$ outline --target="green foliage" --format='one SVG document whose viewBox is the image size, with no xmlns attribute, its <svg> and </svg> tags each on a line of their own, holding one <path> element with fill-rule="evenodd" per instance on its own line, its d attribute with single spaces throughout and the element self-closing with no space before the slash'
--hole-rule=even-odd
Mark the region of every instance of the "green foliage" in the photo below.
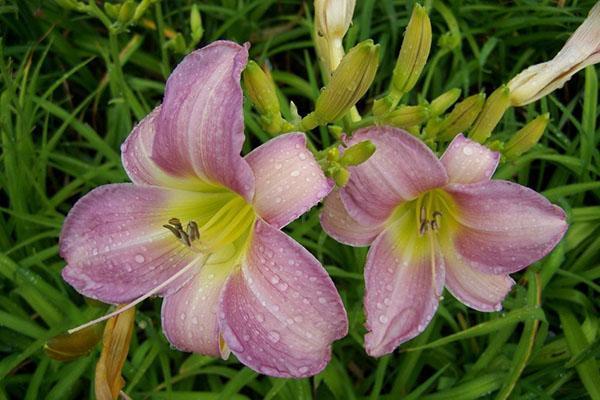
<svg viewBox="0 0 600 400">
<path fill-rule="evenodd" d="M 105 313 L 106 307 L 96 302 L 87 303 L 59 277 L 65 262 L 59 256 L 57 243 L 63 218 L 77 199 L 99 184 L 126 181 L 118 149 L 132 127 L 160 101 L 166 77 L 185 52 L 219 38 L 252 42 L 251 56 L 260 62 L 270 61 L 284 119 L 294 121 L 311 111 L 323 85 L 311 39 L 312 22 L 307 16 L 307 5 L 299 0 L 125 1 L 99 9 L 95 2 L 11 0 L 0 4 L 0 398 L 93 399 L 93 373 L 99 350 L 66 364 L 50 359 L 43 351 L 44 342 L 69 328 Z M 599 354 L 600 232 L 600 170 L 597 69 L 589 67 L 559 91 L 525 108 L 508 109 L 491 139 L 505 141 L 536 115 L 548 113 L 550 120 L 545 136 L 528 153 L 501 166 L 495 177 L 514 180 L 539 191 L 568 211 L 570 228 L 565 240 L 547 257 L 514 278 L 519 284 L 504 303 L 505 311 L 487 314 L 470 310 L 447 294 L 426 331 L 391 355 L 376 360 L 367 356 L 362 347 L 364 329 L 362 268 L 367 249 L 346 247 L 327 237 L 320 228 L 317 208 L 285 229 L 324 263 L 338 286 L 350 318 L 350 334 L 335 344 L 332 359 L 325 371 L 312 379 L 288 380 L 260 376 L 232 359 L 225 361 L 171 350 L 160 329 L 160 300 L 146 301 L 140 309 L 129 357 L 124 369 L 125 391 L 133 398 L 166 399 L 459 399 L 496 398 L 551 399 L 600 398 Z M 422 104 L 457 86 L 465 97 L 484 91 L 488 94 L 528 65 L 551 58 L 596 1 L 569 2 L 562 8 L 553 1 L 516 0 L 511 5 L 489 0 L 425 0 L 431 20 L 433 39 L 430 58 L 414 90 L 402 98 L 408 104 Z M 345 40 L 346 48 L 369 38 L 380 44 L 381 65 L 370 91 L 357 108 L 369 108 L 375 96 L 387 89 L 414 1 L 359 0 L 353 24 Z M 271 137 L 261 127 L 260 116 L 246 106 L 246 131 L 252 148 Z M 325 127 L 310 133 L 312 142 L 325 149 L 335 140 Z"/>
</svg>

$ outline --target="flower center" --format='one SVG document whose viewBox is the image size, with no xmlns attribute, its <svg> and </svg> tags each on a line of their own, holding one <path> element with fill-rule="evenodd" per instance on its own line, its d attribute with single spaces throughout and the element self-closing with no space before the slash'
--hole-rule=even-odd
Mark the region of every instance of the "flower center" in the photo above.
<svg viewBox="0 0 600 400">
<path fill-rule="evenodd" d="M 222 192 L 215 195 L 211 194 L 210 202 L 198 204 L 199 211 L 195 210 L 184 212 L 180 215 L 171 217 L 163 227 L 169 230 L 177 240 L 195 252 L 207 254 L 216 253 L 232 244 L 239 250 L 245 246 L 256 218 L 256 214 L 253 208 L 239 195 L 229 192 Z"/>
</svg>

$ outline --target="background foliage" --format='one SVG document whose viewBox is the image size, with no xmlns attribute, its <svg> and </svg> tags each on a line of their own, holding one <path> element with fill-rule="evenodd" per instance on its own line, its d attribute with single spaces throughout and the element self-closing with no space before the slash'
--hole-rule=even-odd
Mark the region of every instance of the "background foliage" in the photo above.
<svg viewBox="0 0 600 400">
<path fill-rule="evenodd" d="M 124 365 L 125 391 L 134 399 L 386 399 L 555 398 L 559 399 L 600 398 L 599 354 L 600 230 L 600 170 L 597 71 L 590 66 L 553 95 L 528 107 L 510 110 L 496 130 L 497 137 L 506 138 L 538 113 L 549 112 L 552 120 L 541 144 L 517 162 L 503 165 L 495 176 L 530 186 L 562 206 L 569 213 L 570 230 L 563 242 L 547 257 L 514 278 L 519 282 L 505 302 L 505 311 L 488 314 L 471 311 L 447 294 L 428 330 L 393 354 L 379 359 L 368 358 L 363 350 L 362 271 L 366 249 L 355 249 L 335 243 L 320 230 L 317 208 L 285 230 L 316 255 L 335 279 L 350 316 L 350 335 L 335 344 L 332 362 L 323 373 L 312 379 L 286 380 L 261 376 L 234 360 L 224 361 L 171 350 L 160 329 L 160 299 L 147 301 L 141 306 L 128 362 Z M 112 36 L 96 18 L 60 7 L 55 1 L 37 0 L 0 1 L 0 366 L 0 398 L 35 399 L 92 398 L 94 364 L 99 356 L 97 347 L 90 355 L 65 364 L 48 358 L 41 348 L 48 338 L 106 311 L 105 305 L 85 301 L 59 278 L 64 262 L 58 255 L 57 242 L 63 218 L 76 200 L 97 185 L 127 180 L 120 163 L 119 146 L 134 125 L 160 101 L 166 77 L 190 46 L 190 0 L 172 0 L 153 3 L 137 25 Z M 430 99 L 457 85 L 465 95 L 492 90 L 526 66 L 552 57 L 582 20 L 595 1 L 515 1 L 428 1 L 435 38 L 429 64 L 408 102 Z M 286 114 L 292 99 L 303 115 L 310 111 L 322 83 L 311 41 L 310 3 L 294 0 L 215 0 L 195 2 L 203 17 L 204 35 L 197 47 L 219 38 L 252 42 L 251 57 L 272 64 Z M 374 96 L 386 89 L 413 2 L 400 0 L 358 0 L 354 23 L 346 40 L 347 47 L 369 37 L 382 44 L 382 62 L 375 84 L 358 108 L 368 107 Z M 250 108 L 246 107 L 246 131 L 252 147 L 268 139 Z M 462 44 L 450 51 L 441 50 L 436 41 L 449 31 Z M 315 142 L 329 146 L 330 138 L 325 130 L 313 132 Z"/>
</svg>

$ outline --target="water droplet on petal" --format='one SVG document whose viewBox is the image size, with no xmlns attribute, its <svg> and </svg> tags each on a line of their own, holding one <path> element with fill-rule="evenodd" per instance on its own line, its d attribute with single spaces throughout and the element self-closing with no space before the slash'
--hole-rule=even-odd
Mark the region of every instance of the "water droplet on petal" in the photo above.
<svg viewBox="0 0 600 400">
<path fill-rule="evenodd" d="M 144 262 L 145 261 L 145 257 L 141 254 L 137 254 L 134 258 L 135 261 L 140 264 Z"/>
</svg>

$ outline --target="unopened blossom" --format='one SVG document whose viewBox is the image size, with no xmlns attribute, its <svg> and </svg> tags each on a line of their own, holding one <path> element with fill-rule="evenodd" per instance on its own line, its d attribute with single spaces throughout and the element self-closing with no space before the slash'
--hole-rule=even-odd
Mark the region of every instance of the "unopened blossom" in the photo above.
<svg viewBox="0 0 600 400">
<path fill-rule="evenodd" d="M 547 95 L 553 91 L 561 87 L 576 73 L 587 66 L 600 62 L 600 2 L 597 2 L 590 11 L 587 17 L 553 59 L 547 62 L 530 66 L 512 79 L 508 84 L 512 105 L 517 106 L 522 106 L 535 101 Z"/>
<path fill-rule="evenodd" d="M 490 312 L 500 310 L 502 301 L 515 283 L 508 274 L 521 270 L 550 252 L 561 239 L 567 228 L 564 212 L 533 190 L 508 181 L 490 180 L 499 160 L 499 154 L 458 134 L 440 159 L 418 139 L 402 130 L 390 127 L 374 127 L 357 131 L 350 141 L 350 145 L 366 140 L 373 141 L 378 151 L 362 165 L 350 168 L 351 178 L 346 186 L 327 197 L 321 219 L 323 228 L 334 238 L 343 243 L 356 246 L 370 246 L 365 267 L 365 306 L 368 332 L 365 339 L 366 351 L 374 357 L 392 352 L 397 346 L 421 333 L 431 320 L 437 308 L 444 286 L 460 301 L 473 309 Z"/>
<path fill-rule="evenodd" d="M 327 72 L 331 73 L 336 69 L 344 55 L 344 50 L 342 41 L 347 32 L 352 21 L 356 0 L 314 0 L 315 16 L 315 24 L 316 34 L 315 39 L 317 50 Z"/>
<path fill-rule="evenodd" d="M 330 360 L 331 343 L 347 333 L 347 317 L 340 298 L 331 280 L 317 259 L 280 229 L 312 207 L 332 189 L 332 183 L 326 179 L 300 133 L 282 135 L 262 145 L 243 158 L 240 154 L 244 138 L 244 129 L 240 75 L 247 62 L 247 48 L 231 42 L 219 41 L 190 54 L 177 67 L 167 81 L 163 103 L 136 126 L 122 147 L 123 165 L 133 183 L 105 185 L 94 190 L 77 202 L 67 217 L 60 237 L 60 251 L 68 264 L 62 272 L 64 279 L 83 295 L 112 304 L 133 303 L 152 294 L 162 296 L 162 326 L 167 339 L 179 350 L 226 357 L 230 351 L 244 364 L 265 374 L 284 377 L 304 377 L 320 372 Z"/>
</svg>

